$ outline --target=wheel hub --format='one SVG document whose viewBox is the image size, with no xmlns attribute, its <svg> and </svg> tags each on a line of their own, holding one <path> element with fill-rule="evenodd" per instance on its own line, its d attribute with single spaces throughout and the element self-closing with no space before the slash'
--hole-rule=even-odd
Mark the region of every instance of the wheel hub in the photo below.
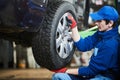
<svg viewBox="0 0 120 80">
<path fill-rule="evenodd" d="M 73 48 L 73 41 L 70 35 L 71 32 L 69 26 L 65 25 L 67 24 L 66 18 L 68 14 L 69 13 L 65 13 L 61 18 L 59 21 L 56 34 L 56 50 L 58 54 L 61 58 L 67 58 L 72 50 Z"/>
</svg>

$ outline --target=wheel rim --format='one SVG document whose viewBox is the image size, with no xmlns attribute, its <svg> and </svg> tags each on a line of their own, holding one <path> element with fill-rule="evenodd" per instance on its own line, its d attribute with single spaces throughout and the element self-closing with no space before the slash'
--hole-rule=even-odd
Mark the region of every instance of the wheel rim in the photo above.
<svg viewBox="0 0 120 80">
<path fill-rule="evenodd" d="M 56 50 L 59 56 L 59 57 L 64 58 L 64 59 L 68 57 L 73 49 L 73 41 L 70 35 L 71 34 L 70 27 L 65 25 L 67 24 L 66 17 L 67 15 L 71 13 L 65 13 L 60 19 L 58 23 L 57 29 L 56 32 Z"/>
</svg>

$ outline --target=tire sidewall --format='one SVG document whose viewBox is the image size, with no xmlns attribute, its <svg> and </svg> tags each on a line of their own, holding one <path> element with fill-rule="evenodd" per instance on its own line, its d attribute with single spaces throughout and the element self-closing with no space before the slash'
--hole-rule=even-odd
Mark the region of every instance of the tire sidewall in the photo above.
<svg viewBox="0 0 120 80">
<path fill-rule="evenodd" d="M 51 54 L 54 60 L 55 58 L 57 59 L 53 62 L 58 63 L 59 63 L 59 67 L 61 65 L 64 65 L 68 63 L 68 61 L 69 63 L 73 55 L 74 51 L 74 49 L 73 49 L 68 57 L 64 59 L 59 56 L 56 50 L 56 34 L 58 23 L 61 17 L 67 12 L 71 13 L 76 20 L 75 14 L 76 16 L 75 9 L 72 4 L 68 2 L 65 2 L 61 4 L 57 10 L 55 14 L 54 18 L 52 22 L 52 29 L 51 27 L 52 31 L 51 29 L 51 35 L 53 39 L 51 41 L 52 45 L 51 43 L 51 50 L 52 54 Z"/>
</svg>

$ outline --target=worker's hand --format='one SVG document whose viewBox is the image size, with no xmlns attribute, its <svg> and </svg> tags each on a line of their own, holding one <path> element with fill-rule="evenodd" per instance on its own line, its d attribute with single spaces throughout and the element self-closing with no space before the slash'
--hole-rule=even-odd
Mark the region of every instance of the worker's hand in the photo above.
<svg viewBox="0 0 120 80">
<path fill-rule="evenodd" d="M 62 69 L 52 70 L 51 69 L 52 72 L 61 73 L 65 73 L 67 69 L 68 68 L 60 68 Z"/>
<path fill-rule="evenodd" d="M 66 18 L 67 22 L 67 26 L 70 26 L 71 29 L 75 28 L 77 24 L 74 18 L 70 15 L 69 14 Z"/>
</svg>

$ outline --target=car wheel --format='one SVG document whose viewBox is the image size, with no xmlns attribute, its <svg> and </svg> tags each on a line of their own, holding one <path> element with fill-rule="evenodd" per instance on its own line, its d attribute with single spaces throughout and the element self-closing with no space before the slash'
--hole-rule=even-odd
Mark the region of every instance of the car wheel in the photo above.
<svg viewBox="0 0 120 80">
<path fill-rule="evenodd" d="M 50 3 L 48 6 L 48 8 L 45 19 L 44 20 L 42 26 L 40 26 L 41 28 L 38 33 L 37 33 L 33 39 L 33 45 L 32 50 L 33 48 L 33 54 L 36 61 L 39 65 L 44 67 L 50 70 L 54 70 L 57 69 L 64 67 L 68 64 L 69 64 L 73 56 L 73 55 L 75 48 L 73 44 L 73 41 L 70 35 L 71 32 L 69 26 L 66 26 L 67 22 L 66 20 L 66 16 L 69 14 L 73 16 L 76 20 L 75 15 L 75 9 L 71 3 L 62 1 L 62 2 L 61 1 L 54 3 Z"/>
</svg>

